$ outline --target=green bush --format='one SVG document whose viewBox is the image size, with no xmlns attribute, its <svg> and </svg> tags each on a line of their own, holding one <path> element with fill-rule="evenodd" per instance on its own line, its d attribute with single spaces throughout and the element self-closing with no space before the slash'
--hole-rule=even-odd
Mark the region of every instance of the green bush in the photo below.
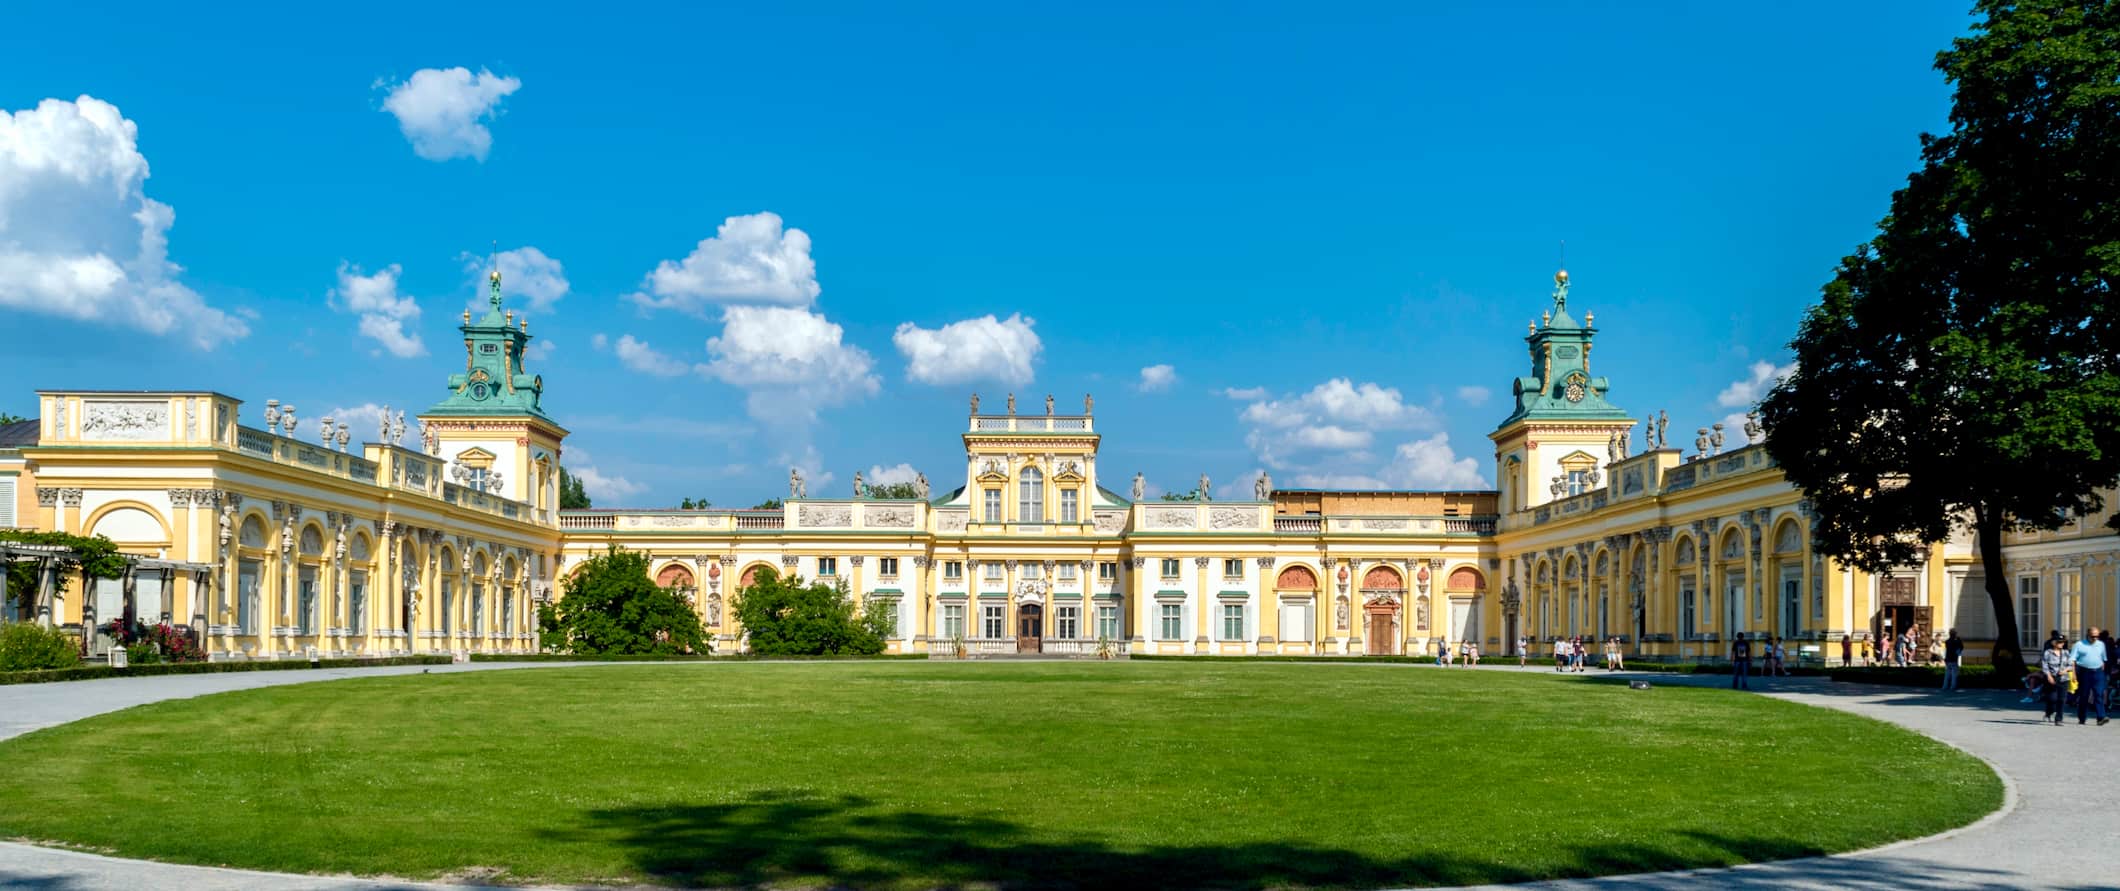
<svg viewBox="0 0 2120 891">
<path fill-rule="evenodd" d="M 79 664 L 79 642 L 71 635 L 57 628 L 47 628 L 31 622 L 0 623 L 0 672 L 70 668 Z"/>
<path fill-rule="evenodd" d="M 807 656 L 740 654 L 708 656 L 704 655 L 640 655 L 618 654 L 570 655 L 558 654 L 471 654 L 470 659 L 475 662 L 516 663 L 564 662 L 673 662 L 742 661 L 923 660 L 930 657 L 925 653 L 904 654 L 844 655 L 825 655 Z"/>
<path fill-rule="evenodd" d="M 563 582 L 564 594 L 557 602 L 541 607 L 538 616 L 541 646 L 554 651 L 571 654 L 704 654 L 709 650 L 700 616 L 687 600 L 674 591 L 659 587 L 649 576 L 647 556 L 613 546 L 604 554 L 587 560 Z"/>
<path fill-rule="evenodd" d="M 735 606 L 737 618 L 747 632 L 751 653 L 760 656 L 869 656 L 881 654 L 886 649 L 885 636 L 890 633 L 888 609 L 874 608 L 857 615 L 854 602 L 843 585 L 831 585 L 814 581 L 806 583 L 797 575 L 782 576 L 768 569 L 760 569 Z"/>
</svg>

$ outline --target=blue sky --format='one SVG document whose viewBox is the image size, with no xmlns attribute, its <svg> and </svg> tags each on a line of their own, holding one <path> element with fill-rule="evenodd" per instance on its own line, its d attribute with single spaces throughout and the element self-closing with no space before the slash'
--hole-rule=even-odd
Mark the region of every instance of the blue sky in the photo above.
<svg viewBox="0 0 2120 891">
<path fill-rule="evenodd" d="M 662 505 L 695 495 L 732 507 L 782 493 L 789 464 L 810 467 L 813 493 L 844 489 L 855 470 L 919 468 L 942 484 L 960 474 L 966 396 L 1096 403 L 1107 487 L 1135 473 L 1177 491 L 1206 471 L 1228 492 L 1265 467 L 1280 485 L 1451 487 L 1492 483 L 1492 430 L 1565 241 L 1574 310 L 1594 310 L 1602 330 L 1594 362 L 1618 405 L 1690 428 L 1738 413 L 1838 259 L 1868 235 L 1917 157 L 1917 134 L 1944 126 L 1949 91 L 1929 63 L 1971 21 L 1956 3 L 1779 5 L 1204 4 L 997 8 L 990 4 L 597 7 L 364 5 L 357 17 L 259 7 L 30 5 L 10 15 L 18 40 L 0 58 L 0 203 L 0 303 L 14 323 L 0 410 L 30 411 L 35 388 L 215 388 L 247 399 L 246 422 L 276 397 L 314 418 L 333 408 L 432 405 L 459 356 L 454 327 L 492 243 L 525 271 L 508 282 L 541 345 L 547 409 L 573 430 L 567 453 L 604 504 Z"/>
</svg>

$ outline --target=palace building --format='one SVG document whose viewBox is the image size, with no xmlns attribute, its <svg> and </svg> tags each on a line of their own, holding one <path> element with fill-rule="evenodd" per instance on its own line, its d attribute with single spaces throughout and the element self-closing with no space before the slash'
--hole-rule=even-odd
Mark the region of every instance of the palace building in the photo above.
<svg viewBox="0 0 2120 891">
<path fill-rule="evenodd" d="M 119 615 L 192 626 L 217 659 L 535 651 L 535 608 L 560 593 L 569 568 L 613 545 L 649 555 L 655 580 L 691 596 L 719 653 L 740 652 L 744 637 L 731 606 L 761 569 L 838 583 L 865 608 L 892 616 L 894 653 L 1422 655 L 1468 640 L 1490 655 L 1513 653 L 1518 639 L 1623 638 L 1629 656 L 1715 658 L 1735 633 L 1778 635 L 1837 660 L 1839 643 L 1907 629 L 1961 630 L 1977 656 L 1996 633 L 1971 540 L 1937 543 L 1919 563 L 1876 574 L 1857 571 L 1811 551 L 1809 508 L 1758 444 L 1724 448 L 1726 431 L 1701 429 L 1688 451 L 1665 440 L 1665 418 L 1638 420 L 1611 401 L 1612 383 L 1593 372 L 1594 315 L 1573 316 L 1565 272 L 1525 340 L 1528 373 L 1512 382 L 1513 408 L 1495 430 L 1495 491 L 1325 491 L 1269 487 L 1219 498 L 1203 477 L 1198 501 L 1145 500 L 1139 474 L 1110 486 L 1099 463 L 1102 439 L 1088 398 L 1078 412 L 972 404 L 962 429 L 963 474 L 913 499 L 815 496 L 791 473 L 790 496 L 778 510 L 558 510 L 558 470 L 566 431 L 542 409 L 543 381 L 522 366 L 528 327 L 502 308 L 496 273 L 484 317 L 464 316 L 465 370 L 450 376 L 446 398 L 418 416 L 420 443 L 406 448 L 401 415 L 356 450 L 345 427 L 325 418 L 315 442 L 295 438 L 295 407 L 266 403 L 263 429 L 240 422 L 241 401 L 208 391 L 41 392 L 38 420 L 0 431 L 0 524 L 107 536 L 136 559 L 133 572 L 72 597 L 51 585 L 12 607 L 22 619 L 92 627 Z M 2120 542 L 2097 516 L 2059 532 L 2010 537 L 2005 556 L 2025 638 L 2120 621 Z"/>
</svg>

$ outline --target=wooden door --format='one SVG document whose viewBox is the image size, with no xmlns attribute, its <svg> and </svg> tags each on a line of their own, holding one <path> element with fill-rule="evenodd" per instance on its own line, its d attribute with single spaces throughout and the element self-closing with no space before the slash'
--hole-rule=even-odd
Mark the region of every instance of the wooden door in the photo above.
<svg viewBox="0 0 2120 891">
<path fill-rule="evenodd" d="M 1042 651 L 1042 607 L 1034 605 L 1026 605 L 1019 608 L 1017 643 L 1019 652 L 1037 653 Z"/>
<path fill-rule="evenodd" d="M 1393 637 L 1392 616 L 1389 612 L 1378 611 L 1369 613 L 1368 645 L 1367 650 L 1370 655 L 1389 655 Z"/>
</svg>

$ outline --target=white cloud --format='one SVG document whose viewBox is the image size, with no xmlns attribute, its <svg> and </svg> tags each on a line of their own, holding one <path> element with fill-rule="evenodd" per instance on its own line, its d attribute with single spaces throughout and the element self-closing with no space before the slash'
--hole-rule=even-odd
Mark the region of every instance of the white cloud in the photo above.
<svg viewBox="0 0 2120 891">
<path fill-rule="evenodd" d="M 554 341 L 548 338 L 539 338 L 532 341 L 523 351 L 524 359 L 532 361 L 543 361 L 550 358 L 556 349 L 556 345 Z"/>
<path fill-rule="evenodd" d="M 817 409 L 877 393 L 881 383 L 871 371 L 874 361 L 866 351 L 843 342 L 843 328 L 820 314 L 797 308 L 732 306 L 724 309 L 722 335 L 707 340 L 708 362 L 696 367 L 701 374 L 748 391 L 747 407 L 753 417 L 768 421 L 805 423 L 815 417 Z"/>
<path fill-rule="evenodd" d="M 1728 408 L 1747 408 L 1757 404 L 1772 388 L 1794 371 L 1794 363 L 1779 365 L 1761 359 L 1750 364 L 1748 377 L 1732 383 L 1717 396 L 1717 405 Z"/>
<path fill-rule="evenodd" d="M 137 147 L 137 127 L 112 104 L 84 95 L 71 102 L 47 98 L 32 109 L 0 113 L 0 307 L 129 327 L 160 335 L 177 335 L 206 350 L 247 335 L 250 329 L 240 318 L 208 305 L 200 295 L 176 279 L 182 268 L 169 261 L 167 235 L 174 222 L 174 209 L 143 194 L 150 166 Z"/>
<path fill-rule="evenodd" d="M 1476 459 L 1456 457 L 1440 428 L 1442 420 L 1426 407 L 1407 404 L 1398 390 L 1368 382 L 1357 384 L 1346 378 L 1333 378 L 1297 396 L 1269 399 L 1263 388 L 1224 391 L 1225 395 L 1255 397 L 1239 413 L 1239 420 L 1249 427 L 1245 440 L 1265 468 L 1286 473 L 1299 486 L 1351 489 L 1404 488 L 1460 488 L 1481 486 Z M 1384 432 L 1402 430 L 1424 431 L 1432 435 L 1402 443 L 1382 462 L 1372 450 Z"/>
<path fill-rule="evenodd" d="M 1021 386 L 1033 380 L 1033 364 L 1043 346 L 1034 329 L 1035 320 L 1016 313 L 1004 320 L 991 315 L 954 322 L 930 331 L 909 322 L 897 326 L 892 342 L 907 359 L 907 377 L 912 380 L 937 385 L 983 380 Z"/>
<path fill-rule="evenodd" d="M 1143 392 L 1159 392 L 1168 390 L 1179 379 L 1171 364 L 1157 364 L 1141 368 L 1138 389 Z"/>
<path fill-rule="evenodd" d="M 568 474 L 581 480 L 585 491 L 593 502 L 605 507 L 619 506 L 615 501 L 646 491 L 646 486 L 633 482 L 624 476 L 602 473 L 588 451 L 582 447 L 569 445 L 563 454 L 562 467 Z"/>
<path fill-rule="evenodd" d="M 607 335 L 603 333 L 595 333 L 591 338 L 590 342 L 593 349 L 597 351 L 603 351 L 607 349 L 609 345 L 609 339 Z"/>
<path fill-rule="evenodd" d="M 395 263 L 371 275 L 362 275 L 359 266 L 342 262 L 337 272 L 337 287 L 330 292 L 330 302 L 340 310 L 359 314 L 359 333 L 376 341 L 384 350 L 401 359 L 423 355 L 427 352 L 418 338 L 405 330 L 406 324 L 419 319 L 420 309 L 415 299 L 409 295 L 399 296 L 397 288 L 401 267 Z"/>
<path fill-rule="evenodd" d="M 621 337 L 615 344 L 615 353 L 624 366 L 635 371 L 656 376 L 672 377 L 684 374 L 690 369 L 685 362 L 672 358 L 654 349 L 646 342 L 637 340 L 629 334 Z"/>
<path fill-rule="evenodd" d="M 901 483 L 913 483 L 919 472 L 908 463 L 900 463 L 888 468 L 878 465 L 872 465 L 863 476 L 865 484 L 875 486 L 886 486 Z"/>
<path fill-rule="evenodd" d="M 544 313 L 569 292 L 570 285 L 561 263 L 532 245 L 496 253 L 490 257 L 463 252 L 458 256 L 473 284 L 470 306 L 480 312 L 487 304 L 487 273 L 496 265 L 502 274 L 502 291 L 504 298 L 519 298 L 525 301 L 525 311 Z"/>
<path fill-rule="evenodd" d="M 1264 399 L 1270 392 L 1266 387 L 1251 387 L 1249 388 L 1225 388 L 1221 393 L 1228 398 L 1240 401 L 1252 401 Z"/>
<path fill-rule="evenodd" d="M 806 307 L 820 294 L 809 236 L 801 229 L 783 227 L 783 219 L 773 212 L 727 217 L 714 235 L 699 242 L 691 253 L 679 262 L 664 261 L 644 279 L 641 292 L 629 296 L 635 302 L 650 309 L 673 309 L 704 316 L 709 306 L 726 303 L 759 303 Z"/>
<path fill-rule="evenodd" d="M 1745 426 L 1747 419 L 1745 412 L 1733 412 L 1720 419 L 1720 423 L 1724 424 L 1726 438 L 1724 449 L 1728 450 L 1738 448 L 1752 443 L 1745 431 Z"/>
<path fill-rule="evenodd" d="M 1489 399 L 1491 392 L 1487 387 L 1471 385 L 1457 387 L 1456 394 L 1458 399 L 1470 406 L 1481 406 Z"/>
<path fill-rule="evenodd" d="M 521 88 L 520 79 L 498 76 L 483 68 L 475 74 L 463 67 L 444 69 L 420 69 L 408 81 L 391 86 L 383 102 L 383 110 L 393 115 L 418 156 L 435 162 L 464 157 L 486 160 L 493 138 L 485 123 L 495 117 L 500 100 Z"/>
<path fill-rule="evenodd" d="M 1383 471 L 1384 478 L 1397 486 L 1411 488 L 1480 489 L 1488 485 L 1480 472 L 1478 460 L 1470 457 L 1456 457 L 1447 433 L 1439 432 L 1429 437 L 1401 444 L 1395 451 L 1391 462 Z"/>
</svg>

